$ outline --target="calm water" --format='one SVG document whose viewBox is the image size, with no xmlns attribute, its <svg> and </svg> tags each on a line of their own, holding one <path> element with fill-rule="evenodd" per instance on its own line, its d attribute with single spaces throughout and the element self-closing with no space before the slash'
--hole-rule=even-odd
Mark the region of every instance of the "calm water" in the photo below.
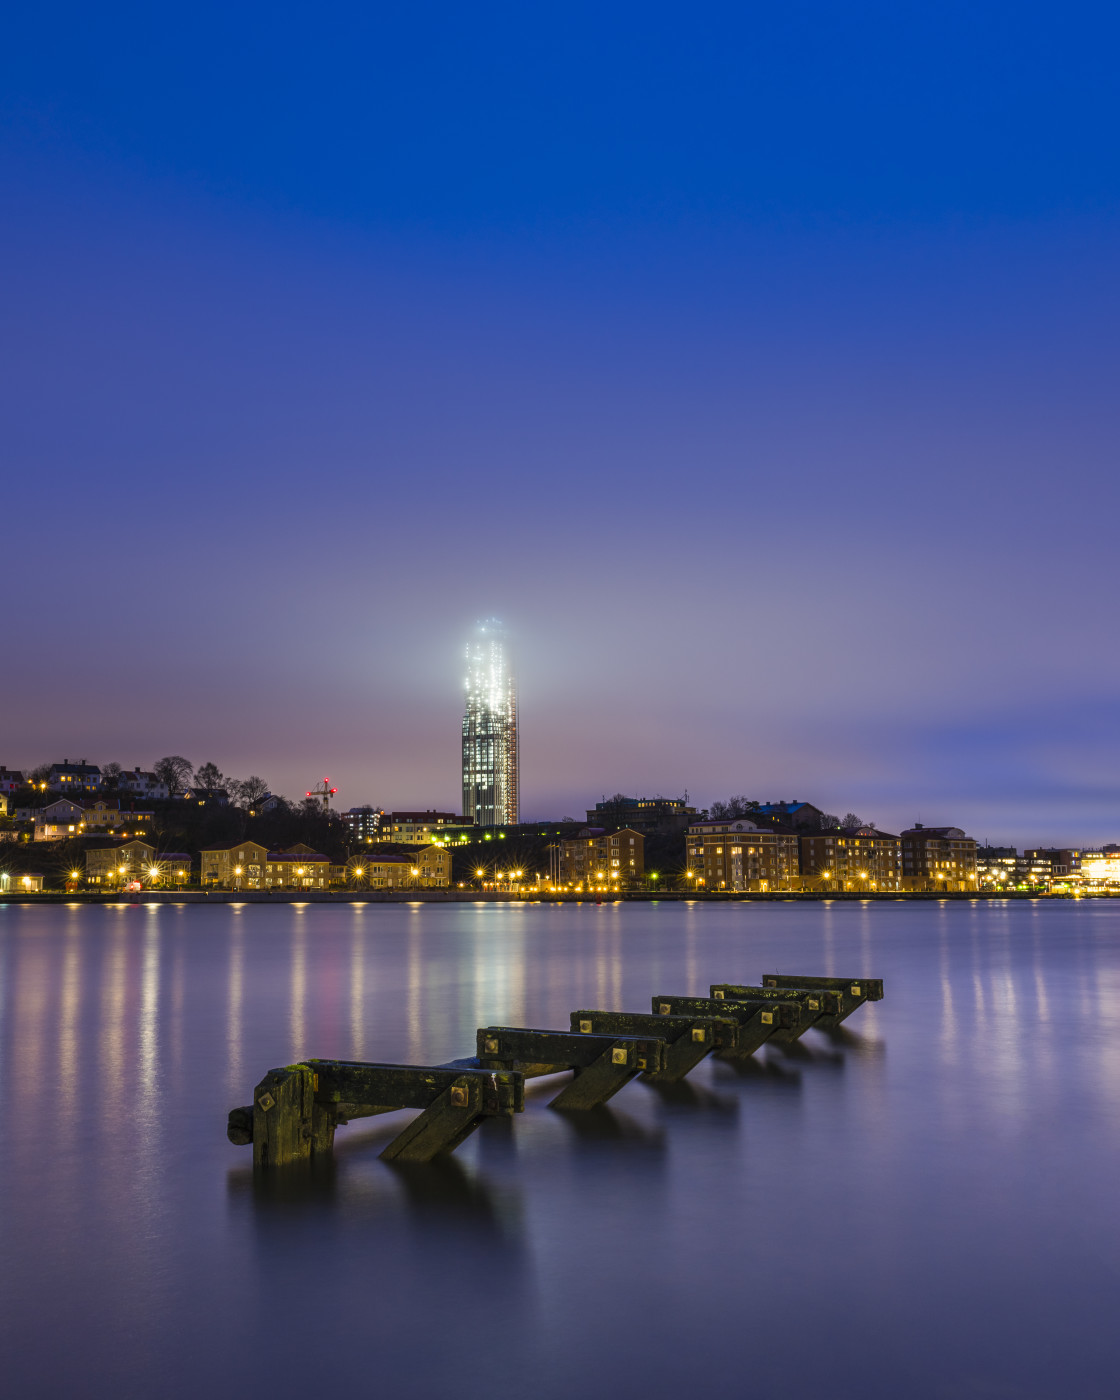
<svg viewBox="0 0 1120 1400">
<path fill-rule="evenodd" d="M 0 1184 L 0 1334 L 5 1394 L 15 1397 L 271 1397 L 388 1393 L 409 1397 L 648 1397 L 813 1391 L 835 1396 L 1113 1397 L 1120 1388 L 1115 1319 L 1120 1298 L 1117 1179 L 1120 1114 L 1120 905 L 1094 904 L 540 907 L 0 908 L 0 1074 L 5 1089 Z M 227 1144 L 224 1120 L 269 1067 L 309 1055 L 429 1063 L 472 1052 L 476 1025 L 566 1026 L 575 1007 L 648 1008 L 653 993 L 705 993 L 710 981 L 755 981 L 767 970 L 884 977 L 887 1000 L 855 1013 L 843 1044 L 809 1033 L 798 1056 L 764 1055 L 746 1078 L 707 1062 L 673 1098 L 633 1083 L 586 1123 L 548 1112 L 543 1084 L 514 1123 L 487 1122 L 446 1167 L 400 1175 L 377 1160 L 403 1116 L 361 1121 L 338 1133 L 335 1165 L 303 1185 L 254 1184 L 248 1150 Z"/>
</svg>

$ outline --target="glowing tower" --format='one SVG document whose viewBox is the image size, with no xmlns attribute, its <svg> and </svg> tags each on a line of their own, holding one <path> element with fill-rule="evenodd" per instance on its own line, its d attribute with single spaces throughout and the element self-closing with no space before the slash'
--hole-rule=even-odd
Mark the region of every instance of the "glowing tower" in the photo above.
<svg viewBox="0 0 1120 1400">
<path fill-rule="evenodd" d="M 464 819 L 485 827 L 518 823 L 519 817 L 519 763 L 516 688 L 511 664 L 509 639 L 503 626 L 496 618 L 477 624 L 467 645 L 466 704 L 462 727 L 462 782 Z"/>
</svg>

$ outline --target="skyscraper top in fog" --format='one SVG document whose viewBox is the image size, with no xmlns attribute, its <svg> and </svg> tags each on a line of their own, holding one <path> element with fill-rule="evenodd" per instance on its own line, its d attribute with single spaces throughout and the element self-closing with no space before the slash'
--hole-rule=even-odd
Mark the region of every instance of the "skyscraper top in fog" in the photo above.
<svg viewBox="0 0 1120 1400">
<path fill-rule="evenodd" d="M 519 820 L 519 762 L 516 687 L 511 661 L 509 637 L 501 621 L 489 619 L 476 625 L 466 646 L 466 703 L 462 729 L 462 778 L 464 818 L 485 826 L 512 824 Z"/>
</svg>

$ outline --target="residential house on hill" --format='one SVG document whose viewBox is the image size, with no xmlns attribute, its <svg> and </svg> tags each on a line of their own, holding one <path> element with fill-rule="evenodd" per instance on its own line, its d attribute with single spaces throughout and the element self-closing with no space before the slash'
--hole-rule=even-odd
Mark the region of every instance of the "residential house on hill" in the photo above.
<svg viewBox="0 0 1120 1400">
<path fill-rule="evenodd" d="M 47 780 L 47 786 L 50 791 L 71 795 L 96 792 L 100 788 L 102 780 L 100 767 L 93 765 L 87 765 L 84 759 L 79 763 L 73 765 L 67 760 L 52 765 Z"/>
<path fill-rule="evenodd" d="M 229 795 L 226 789 L 198 787 L 189 787 L 183 794 L 183 800 L 202 806 L 214 806 L 223 807 L 229 804 Z"/>
<path fill-rule="evenodd" d="M 34 811 L 34 841 L 53 841 L 70 839 L 84 833 L 85 828 L 83 803 L 67 798 L 61 798 Z"/>
<path fill-rule="evenodd" d="M 166 800 L 170 795 L 167 786 L 153 772 L 142 770 L 138 767 L 128 771 L 122 771 L 117 782 L 118 791 L 151 800 Z"/>
</svg>

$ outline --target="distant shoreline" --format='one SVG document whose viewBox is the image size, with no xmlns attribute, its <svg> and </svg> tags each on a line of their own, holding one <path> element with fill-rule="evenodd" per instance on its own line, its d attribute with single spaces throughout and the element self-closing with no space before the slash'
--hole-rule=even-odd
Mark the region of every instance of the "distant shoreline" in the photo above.
<svg viewBox="0 0 1120 1400">
<path fill-rule="evenodd" d="M 683 903 L 701 904 L 797 902 L 937 902 L 1006 901 L 1116 898 L 1120 895 L 1101 891 L 1083 894 L 991 891 L 820 892 L 816 891 L 736 892 L 673 892 L 619 891 L 600 901 L 587 895 L 459 890 L 279 892 L 247 891 L 149 891 L 127 894 L 48 891 L 25 893 L 10 892 L 0 896 L 0 904 L 55 905 L 148 905 L 179 904 L 207 905 L 256 904 L 391 904 L 546 903 L 550 904 Z"/>
</svg>

